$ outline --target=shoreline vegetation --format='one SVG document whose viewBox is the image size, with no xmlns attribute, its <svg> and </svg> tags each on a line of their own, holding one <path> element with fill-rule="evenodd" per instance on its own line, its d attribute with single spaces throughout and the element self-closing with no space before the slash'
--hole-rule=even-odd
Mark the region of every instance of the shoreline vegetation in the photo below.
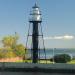
<svg viewBox="0 0 75 75">
<path fill-rule="evenodd" d="M 53 62 L 48 59 L 44 60 L 46 59 L 42 59 L 37 61 L 39 62 L 37 63 L 48 64 L 55 64 L 55 62 Z M 28 63 L 32 63 L 32 60 L 20 60 L 16 62 L 23 62 Z M 66 63 L 64 64 L 75 64 L 75 60 L 72 60 Z"/>
<path fill-rule="evenodd" d="M 21 57 L 16 57 L 12 58 L 6 58 L 0 59 L 1 64 L 3 62 L 7 62 L 20 63 L 24 62 L 27 63 L 32 63 L 32 60 L 30 59 L 23 60 Z M 45 64 L 55 64 L 55 62 L 53 62 L 48 59 L 42 59 L 38 60 L 38 63 Z M 64 64 L 75 64 L 75 59 L 72 59 L 72 60 Z"/>
</svg>

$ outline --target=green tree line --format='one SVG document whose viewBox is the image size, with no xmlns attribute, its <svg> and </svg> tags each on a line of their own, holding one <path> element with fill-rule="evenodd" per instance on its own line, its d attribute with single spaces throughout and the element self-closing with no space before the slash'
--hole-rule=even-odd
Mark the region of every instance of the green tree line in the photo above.
<svg viewBox="0 0 75 75">
<path fill-rule="evenodd" d="M 5 58 L 18 57 L 16 56 L 20 57 L 23 57 L 24 59 L 25 54 L 26 50 L 25 52 L 26 49 L 24 45 L 20 43 L 19 45 L 18 43 L 19 37 L 16 33 L 16 35 L 12 36 L 14 35 L 10 36 L 11 35 L 3 37 L 1 41 L 3 45 L 0 49 L 0 60 L 1 58 Z"/>
</svg>

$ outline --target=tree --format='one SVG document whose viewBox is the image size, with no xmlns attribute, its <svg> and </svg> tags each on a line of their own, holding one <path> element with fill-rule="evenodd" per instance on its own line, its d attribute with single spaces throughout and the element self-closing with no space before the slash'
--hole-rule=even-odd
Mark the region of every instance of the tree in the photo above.
<svg viewBox="0 0 75 75">
<path fill-rule="evenodd" d="M 19 38 L 17 34 L 15 32 L 15 36 L 5 36 L 2 40 L 3 46 L 3 50 L 7 51 L 6 52 L 5 54 L 7 58 L 16 56 L 23 57 L 24 57 L 25 53 L 25 48 L 23 44 L 18 44 L 17 42 Z"/>
<path fill-rule="evenodd" d="M 25 47 L 21 44 L 17 45 L 16 44 L 15 53 L 16 55 L 20 57 L 22 57 L 26 54 L 25 51 Z"/>
<path fill-rule="evenodd" d="M 7 36 L 2 39 L 2 44 L 3 42 L 4 47 L 9 47 L 13 48 L 17 43 L 18 37 L 16 36 Z"/>
<path fill-rule="evenodd" d="M 4 52 L 0 52 L 0 59 L 3 58 L 5 58 L 6 57 Z"/>
<path fill-rule="evenodd" d="M 6 59 L 7 58 L 17 57 L 16 56 L 14 52 L 14 49 L 13 49 L 9 47 L 9 48 L 6 49 L 6 51 L 7 51 L 5 55 L 6 55 Z"/>
<path fill-rule="evenodd" d="M 0 59 L 5 58 L 6 58 L 6 55 L 7 51 L 5 50 L 3 49 L 5 48 L 0 48 Z"/>
<path fill-rule="evenodd" d="M 55 55 L 54 58 L 54 62 L 59 63 L 68 63 L 66 62 L 71 61 L 71 56 L 68 54 L 58 54 L 60 55 Z"/>
</svg>

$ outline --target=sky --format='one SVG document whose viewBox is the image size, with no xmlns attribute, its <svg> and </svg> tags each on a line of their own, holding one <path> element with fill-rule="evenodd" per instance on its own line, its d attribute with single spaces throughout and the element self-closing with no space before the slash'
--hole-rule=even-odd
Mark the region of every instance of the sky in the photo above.
<svg viewBox="0 0 75 75">
<path fill-rule="evenodd" d="M 45 46 L 47 48 L 75 48 L 75 0 L 38 0 L 38 4 L 40 8 L 40 10 L 42 13 L 42 19 L 43 19 L 42 23 L 42 27 L 44 36 Z M 30 12 L 36 1 L 37 0 L 0 0 L 0 41 L 4 36 L 13 35 L 14 35 L 16 31 L 20 36 L 20 38 L 19 42 L 24 44 L 25 46 L 26 42 L 27 34 L 28 32 Z"/>
</svg>

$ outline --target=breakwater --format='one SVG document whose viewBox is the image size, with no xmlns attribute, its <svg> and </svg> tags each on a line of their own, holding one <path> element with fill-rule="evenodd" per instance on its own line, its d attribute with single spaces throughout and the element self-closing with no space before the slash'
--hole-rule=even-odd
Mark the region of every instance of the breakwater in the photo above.
<svg viewBox="0 0 75 75">
<path fill-rule="evenodd" d="M 24 74 L 29 75 L 35 75 L 37 72 L 37 75 L 74 75 L 75 73 L 75 65 L 71 64 L 59 64 L 61 63 L 55 64 L 40 64 L 26 63 L 0 63 L 0 74 L 3 75 L 14 75 L 12 74 L 17 75 L 26 75 Z"/>
</svg>

